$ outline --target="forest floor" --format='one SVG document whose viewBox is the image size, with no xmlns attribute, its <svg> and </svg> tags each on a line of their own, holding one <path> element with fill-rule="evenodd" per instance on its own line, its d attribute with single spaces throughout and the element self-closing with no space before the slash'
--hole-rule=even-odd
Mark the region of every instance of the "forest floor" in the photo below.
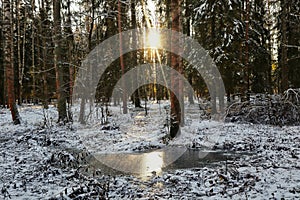
<svg viewBox="0 0 300 200">
<path fill-rule="evenodd" d="M 56 114 L 56 108 L 52 106 L 47 110 L 43 110 L 41 106 L 26 105 L 19 107 L 22 123 L 16 126 L 12 124 L 10 114 L 7 109 L 0 109 L 0 199 L 127 199 L 271 199 L 296 199 L 300 197 L 300 126 L 278 126 L 274 125 L 230 122 L 223 123 L 213 121 L 194 111 L 194 107 L 187 105 L 186 125 L 182 130 L 182 135 L 170 141 L 163 136 L 167 134 L 167 121 L 165 105 L 154 102 L 148 104 L 149 109 L 146 117 L 144 111 L 135 111 L 131 109 L 127 115 L 120 115 L 120 107 L 109 107 L 110 113 L 107 124 L 102 125 L 101 120 L 96 117 L 89 123 L 83 126 L 76 122 L 65 125 L 59 125 L 55 122 Z M 91 158 L 96 153 L 127 153 L 148 151 L 152 149 L 161 149 L 175 145 L 197 150 L 206 148 L 210 151 L 231 152 L 238 152 L 244 155 L 230 160 L 219 161 L 214 165 L 181 169 L 163 168 L 159 171 L 148 171 L 144 174 L 118 173 L 108 174 L 101 168 L 91 164 Z M 199 122 L 200 117 L 204 118 Z"/>
</svg>

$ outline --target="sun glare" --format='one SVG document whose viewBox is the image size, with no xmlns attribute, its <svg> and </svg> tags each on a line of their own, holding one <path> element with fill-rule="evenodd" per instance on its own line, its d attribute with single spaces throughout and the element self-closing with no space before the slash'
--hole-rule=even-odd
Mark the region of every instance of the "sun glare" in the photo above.
<svg viewBox="0 0 300 200">
<path fill-rule="evenodd" d="M 150 48 L 157 49 L 160 47 L 160 35 L 158 31 L 154 29 L 151 29 L 148 34 L 147 40 L 148 38 L 147 44 Z"/>
<path fill-rule="evenodd" d="M 145 174 L 151 172 L 155 171 L 156 173 L 160 173 L 162 169 L 163 165 L 163 153 L 161 152 L 152 152 L 145 154 L 143 162 L 142 161 L 141 166 Z"/>
</svg>

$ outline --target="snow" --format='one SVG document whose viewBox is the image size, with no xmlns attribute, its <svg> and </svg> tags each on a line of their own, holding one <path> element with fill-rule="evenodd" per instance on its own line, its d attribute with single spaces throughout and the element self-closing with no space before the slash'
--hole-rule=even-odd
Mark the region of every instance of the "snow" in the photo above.
<svg viewBox="0 0 300 200">
<path fill-rule="evenodd" d="M 166 114 L 163 108 L 166 102 L 162 102 L 160 106 L 153 101 L 149 106 L 149 115 L 145 117 L 143 111 L 132 111 L 127 115 L 120 115 L 120 107 L 109 107 L 112 115 L 109 119 L 109 124 L 101 125 L 94 116 L 93 122 L 83 126 L 76 122 L 63 126 L 56 124 L 56 109 L 53 105 L 47 110 L 43 110 L 41 106 L 26 105 L 19 107 L 22 120 L 22 125 L 12 125 L 10 112 L 6 109 L 0 109 L 0 199 L 8 199 L 8 195 L 13 199 L 73 199 L 80 196 L 90 199 L 96 199 L 101 197 L 115 199 L 222 199 L 226 198 L 241 199 L 294 199 L 300 197 L 300 141 L 299 126 L 276 126 L 246 123 L 245 124 L 216 122 L 209 120 L 199 120 L 201 115 L 193 111 L 193 107 L 185 106 L 191 111 L 186 118 L 186 126 L 182 128 L 181 136 L 171 141 L 164 141 L 163 136 L 167 133 L 167 129 L 164 125 L 166 121 Z M 211 148 L 215 151 L 240 152 L 244 155 L 233 160 L 223 161 L 202 168 L 174 169 L 162 168 L 161 172 L 157 171 L 146 175 L 124 174 L 120 173 L 110 175 L 104 173 L 101 168 L 94 168 L 89 165 L 89 157 L 95 153 L 129 153 L 155 149 L 163 149 L 171 146 L 182 145 L 192 149 Z M 158 169 L 161 166 L 156 163 Z M 160 158 L 155 155 L 155 159 Z"/>
</svg>

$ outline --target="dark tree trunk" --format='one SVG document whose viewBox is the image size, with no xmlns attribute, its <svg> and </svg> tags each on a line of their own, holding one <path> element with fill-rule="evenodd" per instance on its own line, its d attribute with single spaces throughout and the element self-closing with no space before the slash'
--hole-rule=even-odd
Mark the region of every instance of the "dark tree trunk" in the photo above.
<svg viewBox="0 0 300 200">
<path fill-rule="evenodd" d="M 91 17 L 87 17 L 86 20 L 86 24 L 88 24 L 87 29 L 88 33 L 88 45 L 86 51 L 88 55 L 92 49 L 92 37 L 94 25 L 95 11 L 95 2 L 96 1 L 92 0 L 91 3 L 92 4 Z M 86 97 L 82 96 L 81 101 L 79 118 L 79 122 L 82 124 L 85 124 L 85 104 L 88 99 L 89 99 L 90 103 L 90 109 L 92 108 L 93 100 L 94 97 Z M 93 79 L 90 65 L 88 65 L 87 68 L 87 77 L 84 78 L 88 79 Z M 69 73 L 73 73 L 71 67 Z M 91 18 L 91 23 L 90 21 Z M 71 74 L 70 75 L 71 77 Z"/>
<path fill-rule="evenodd" d="M 132 29 L 133 29 L 137 28 L 136 13 L 136 6 L 135 8 L 136 3 L 135 0 L 132 0 L 131 3 L 131 11 Z M 135 107 L 135 108 L 139 108 L 142 107 L 141 104 L 140 97 L 140 93 L 138 88 L 134 93 L 133 95 L 133 99 Z M 138 52 L 134 51 L 132 53 L 132 66 L 137 66 L 137 53 Z M 133 35 L 133 42 L 132 40 L 133 49 L 136 49 L 136 35 Z M 138 81 L 138 74 L 136 74 L 136 76 L 132 78 L 137 80 L 135 81 Z"/>
<path fill-rule="evenodd" d="M 245 67 L 247 71 L 246 72 L 246 88 L 247 88 L 245 92 L 247 93 L 245 94 L 248 101 L 250 100 L 250 72 L 249 55 L 249 30 L 250 16 L 249 18 L 250 13 L 250 9 L 249 0 L 246 0 L 246 22 L 245 39 Z"/>
<path fill-rule="evenodd" d="M 191 4 L 190 0 L 186 0 L 186 10 L 185 15 L 186 21 L 185 30 L 186 28 L 185 32 L 189 38 L 191 35 L 191 28 L 190 24 L 192 15 Z M 193 91 L 189 91 L 188 95 L 188 99 L 190 104 L 194 104 L 194 95 Z M 193 70 L 191 69 L 188 73 L 188 81 L 192 86 L 193 84 Z"/>
<path fill-rule="evenodd" d="M 19 0 L 18 0 L 14 3 L 16 3 L 16 7 L 17 23 L 17 57 L 18 68 L 17 80 L 18 78 L 17 94 L 18 104 L 21 105 L 22 103 L 22 80 L 23 76 L 22 72 L 23 72 L 22 68 L 21 55 L 21 34 L 20 17 L 20 5 L 21 1 Z"/>
<path fill-rule="evenodd" d="M 120 54 L 120 62 L 122 73 L 123 76 L 125 74 L 125 70 L 123 54 L 123 47 L 122 31 L 122 25 L 121 8 L 121 4 L 120 0 L 118 0 L 118 28 L 120 36 L 119 35 L 120 45 L 120 50 L 119 48 Z M 123 105 L 123 114 L 127 114 L 127 96 L 125 88 L 125 83 L 123 78 L 122 80 L 123 96 L 122 95 Z"/>
<path fill-rule="evenodd" d="M 67 83 L 65 83 L 64 74 L 65 72 L 63 64 L 62 55 L 62 39 L 61 18 L 61 0 L 54 0 L 53 3 L 53 10 L 54 28 L 54 32 L 55 54 L 55 62 L 56 68 L 55 66 L 57 77 L 57 83 L 58 105 L 58 119 L 59 123 L 61 121 L 66 122 L 68 121 L 67 108 L 66 102 L 68 93 L 67 88 Z"/>
<path fill-rule="evenodd" d="M 288 5 L 287 0 L 282 0 L 281 3 L 282 10 L 281 21 L 282 25 L 281 26 L 281 63 L 280 61 L 281 67 L 281 92 L 283 92 L 288 89 L 289 85 L 289 81 L 288 76 L 289 73 L 288 64 L 287 46 L 287 40 L 288 42 L 287 35 L 287 20 L 288 14 L 287 7 Z"/>
<path fill-rule="evenodd" d="M 49 57 L 48 52 L 49 54 L 49 49 L 46 45 L 52 42 L 49 39 L 51 36 L 50 28 L 49 23 L 50 25 L 48 13 L 49 13 L 49 8 L 48 6 L 49 2 L 42 1 L 41 3 L 41 7 L 39 9 L 41 17 L 39 24 L 39 34 L 43 36 L 38 39 L 40 39 L 40 43 L 43 48 L 38 48 L 42 50 L 40 50 L 41 57 L 40 61 L 40 65 L 43 71 L 41 75 L 42 81 L 42 96 L 41 98 L 45 109 L 48 109 L 49 101 L 49 81 L 48 83 L 49 75 L 48 70 L 50 69 L 49 62 Z"/>
<path fill-rule="evenodd" d="M 15 92 L 14 77 L 13 50 L 13 45 L 14 47 L 12 36 L 13 35 L 12 22 L 11 2 L 9 0 L 5 0 L 3 1 L 4 13 L 4 22 L 3 20 L 4 26 L 3 24 L 5 40 L 4 47 L 4 61 L 5 65 L 6 79 L 8 98 L 8 102 L 10 110 L 12 115 L 12 119 L 14 124 L 20 124 L 20 118 L 15 100 Z"/>
<path fill-rule="evenodd" d="M 74 46 L 74 37 L 72 29 L 71 16 L 71 12 L 70 7 L 71 3 L 70 0 L 68 0 L 67 3 L 68 12 L 67 15 L 67 26 L 66 30 L 67 36 L 67 49 L 68 47 L 67 57 L 69 68 L 69 85 L 68 83 L 69 90 L 68 101 L 69 105 L 72 105 L 73 90 L 74 82 L 74 75 L 75 71 L 73 63 L 74 59 L 73 54 L 75 53 L 73 52 Z M 68 107 L 68 114 L 69 120 L 73 121 L 72 116 L 72 115 L 70 107 Z"/>
<path fill-rule="evenodd" d="M 3 51 L 4 43 L 3 28 L 1 24 L 0 27 L 0 39 L 1 37 L 0 44 L 0 107 L 3 106 L 5 106 L 5 87 L 4 82 L 5 84 L 5 78 L 3 58 L 4 53 Z M 1 11 L 0 16 L 2 16 L 2 12 Z"/>
<path fill-rule="evenodd" d="M 211 25 L 211 29 L 212 45 L 212 54 L 213 58 L 215 56 L 216 40 L 217 40 L 216 35 L 216 18 L 215 13 L 212 13 L 213 17 L 212 15 Z M 215 90 L 211 91 L 210 92 L 210 99 L 212 107 L 212 114 L 216 114 L 217 112 L 216 95 Z"/>
<path fill-rule="evenodd" d="M 180 99 L 176 97 L 174 91 L 175 92 L 179 95 L 180 86 L 180 82 L 176 76 L 175 74 L 171 74 L 172 77 L 171 82 L 172 88 L 174 92 L 173 92 L 171 92 L 171 115 L 170 136 L 173 138 L 178 134 L 180 130 L 181 116 L 180 103 Z M 171 2 L 172 24 L 172 30 L 175 31 L 179 32 L 181 31 L 180 22 L 180 10 L 181 0 L 174 0 Z M 180 72 L 182 71 L 181 58 L 173 53 L 171 53 L 171 64 L 172 68 Z M 177 51 L 179 47 L 178 42 L 179 42 L 177 37 L 176 37 L 172 34 L 171 39 L 172 43 L 171 46 L 172 52 L 176 52 Z"/>
</svg>

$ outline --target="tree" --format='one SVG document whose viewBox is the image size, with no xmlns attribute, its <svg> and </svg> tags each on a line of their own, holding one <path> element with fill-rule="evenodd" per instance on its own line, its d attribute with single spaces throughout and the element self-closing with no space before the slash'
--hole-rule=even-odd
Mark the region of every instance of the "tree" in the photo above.
<svg viewBox="0 0 300 200">
<path fill-rule="evenodd" d="M 68 83 L 65 78 L 66 74 L 64 67 L 62 53 L 63 55 L 62 49 L 63 51 L 62 44 L 62 40 L 61 17 L 61 0 L 53 0 L 53 9 L 54 31 L 54 40 L 55 48 L 54 52 L 55 56 L 55 63 L 56 75 L 57 85 L 58 107 L 58 122 L 63 121 L 61 122 L 65 122 L 69 121 L 68 115 L 67 113 L 67 109 Z"/>
<path fill-rule="evenodd" d="M 300 60 L 300 14 L 299 16 L 300 10 L 300 1 L 294 0 L 290 1 L 289 0 L 290 10 L 289 8 L 288 28 L 288 45 L 287 43 L 288 51 L 288 59 L 289 73 L 290 87 L 296 88 L 300 88 L 300 64 L 299 66 Z"/>
<path fill-rule="evenodd" d="M 36 33 L 35 24 L 34 16 L 35 12 L 35 1 L 30 1 L 31 5 L 32 11 L 31 31 L 31 59 L 32 63 L 30 71 L 31 72 L 32 82 L 31 96 L 33 100 L 34 103 L 36 103 L 36 70 L 35 53 L 36 55 L 35 46 Z"/>
<path fill-rule="evenodd" d="M 121 9 L 121 4 L 120 0 L 118 0 L 118 27 L 119 33 L 120 51 L 120 64 L 122 71 L 122 75 L 126 74 L 125 73 L 125 70 L 123 54 L 123 47 L 122 32 L 122 26 Z M 122 97 L 123 103 L 123 114 L 127 114 L 127 92 L 126 94 L 124 79 L 122 79 L 123 95 L 123 99 Z"/>
<path fill-rule="evenodd" d="M 136 11 L 136 2 L 135 0 L 131 0 L 131 4 L 130 5 L 132 29 L 136 29 L 137 28 Z M 139 89 L 138 89 L 134 92 L 133 97 L 134 104 L 136 108 L 140 108 L 141 107 L 141 103 L 139 95 Z M 133 67 L 137 65 L 137 52 L 135 51 L 133 51 L 131 55 L 132 57 L 132 65 Z M 135 49 L 136 45 L 136 35 L 133 35 L 133 42 L 132 40 L 133 49 Z M 135 78 L 134 76 L 133 79 L 138 79 L 138 75 L 137 73 Z"/>
<path fill-rule="evenodd" d="M 5 72 L 3 60 L 4 60 L 3 55 L 4 49 L 3 51 L 4 46 L 4 42 L 2 42 L 6 40 L 4 40 L 3 29 L 3 24 L 1 24 L 0 27 L 0 39 L 1 37 L 0 46 L 0 106 L 4 106 L 5 104 Z M 3 15 L 2 8 L 0 8 L 0 16 L 2 17 Z"/>
<path fill-rule="evenodd" d="M 244 76 L 245 74 L 245 83 L 244 96 L 246 96 L 248 101 L 250 100 L 250 93 L 249 95 L 250 89 L 250 73 L 249 56 L 249 34 L 250 14 L 250 9 L 249 0 L 246 0 L 246 14 L 245 21 L 246 26 L 245 33 L 245 67 L 244 72 L 245 70 Z"/>
<path fill-rule="evenodd" d="M 18 0 L 14 3 L 16 3 L 16 10 L 17 30 L 17 56 L 18 72 L 18 81 L 19 87 L 17 88 L 18 100 L 19 105 L 21 105 L 22 101 L 22 96 L 23 78 L 23 72 L 24 72 L 21 60 L 21 41 L 22 43 L 21 36 L 21 23 L 20 8 L 21 0 Z"/>
<path fill-rule="evenodd" d="M 183 33 L 185 34 L 189 37 L 193 36 L 191 35 L 192 29 L 191 31 L 192 13 L 192 7 L 193 5 L 191 0 L 185 0 L 185 19 L 183 27 Z M 189 66 L 186 66 L 185 68 L 187 72 L 187 77 L 190 84 L 193 85 L 193 73 L 194 73 L 193 69 Z M 188 97 L 189 101 L 190 104 L 194 104 L 194 95 L 192 91 L 189 91 Z M 186 64 L 188 65 L 188 63 Z"/>
<path fill-rule="evenodd" d="M 181 116 L 181 112 L 183 112 L 182 108 L 180 108 L 180 97 L 176 97 L 175 93 L 179 94 L 180 92 L 180 82 L 176 76 L 177 75 L 173 75 L 171 83 L 172 85 L 173 92 L 171 92 L 171 98 L 170 96 L 171 104 L 171 113 L 170 119 L 171 117 L 170 135 L 173 139 L 175 137 L 180 130 Z M 180 10 L 181 0 L 173 0 L 171 3 L 171 8 L 172 22 L 171 27 L 173 32 L 174 31 L 180 32 L 181 30 L 181 22 L 180 24 L 181 17 L 180 15 L 181 11 Z M 182 72 L 182 66 L 181 61 L 182 63 L 181 57 L 173 53 L 171 53 L 171 67 L 179 72 Z M 172 52 L 178 52 L 179 45 L 178 44 L 178 39 L 173 33 L 172 35 L 171 42 L 172 42 L 171 46 Z"/>
<path fill-rule="evenodd" d="M 280 61 L 281 67 L 281 90 L 282 92 L 288 89 L 289 85 L 288 73 L 289 68 L 288 67 L 288 63 L 287 46 L 286 46 L 288 42 L 287 36 L 287 32 L 288 8 L 288 4 L 287 0 L 282 0 L 281 3 L 281 7 L 282 11 L 281 16 L 281 63 Z"/>
<path fill-rule="evenodd" d="M 42 59 L 39 60 L 39 65 L 41 68 L 42 90 L 41 94 L 41 98 L 43 102 L 44 108 L 48 108 L 49 91 L 48 80 L 49 75 L 48 71 L 50 67 L 48 63 L 50 59 L 49 58 L 52 54 L 48 46 L 52 47 L 53 45 L 51 39 L 51 31 L 50 22 L 48 14 L 50 10 L 48 1 L 42 1 L 42 5 L 39 9 L 40 13 L 39 15 L 39 19 L 38 34 L 41 36 L 37 38 L 40 44 L 41 48 L 38 48 Z"/>
<path fill-rule="evenodd" d="M 278 25 L 280 46 L 279 53 L 279 65 L 280 79 L 279 77 L 280 83 L 280 91 L 283 92 L 290 87 L 300 87 L 300 78 L 299 74 L 300 70 L 299 64 L 300 58 L 300 53 L 299 49 L 300 45 L 300 38 L 299 34 L 300 28 L 300 19 L 299 15 L 300 9 L 300 2 L 296 0 L 286 1 L 288 0 L 279 0 L 281 9 L 279 13 L 279 21 Z"/>
<path fill-rule="evenodd" d="M 20 124 L 20 118 L 15 100 L 15 96 L 14 75 L 14 64 L 13 60 L 14 56 L 13 49 L 13 42 L 12 35 L 13 37 L 12 20 L 12 9 L 11 7 L 12 3 L 8 0 L 4 0 L 3 3 L 4 11 L 3 30 L 5 39 L 4 46 L 4 59 L 6 75 L 6 79 L 8 98 L 8 103 L 12 115 L 12 119 L 14 124 Z"/>
<path fill-rule="evenodd" d="M 242 0 L 232 1 L 215 1 L 201 0 L 195 2 L 195 27 L 196 37 L 201 45 L 210 52 L 211 57 L 213 58 L 220 71 L 226 88 L 228 102 L 231 100 L 231 94 L 236 93 L 240 93 L 246 97 L 249 91 L 262 93 L 271 91 L 270 83 L 271 75 L 271 58 L 269 37 L 270 31 L 265 26 L 266 16 L 265 11 L 266 7 L 265 2 L 261 1 Z"/>
<path fill-rule="evenodd" d="M 71 11 L 70 7 L 71 3 L 70 0 L 68 0 L 67 3 L 67 11 L 66 28 L 65 28 L 67 44 L 66 46 L 67 50 L 67 54 L 66 58 L 69 66 L 69 80 L 68 89 L 69 87 L 68 103 L 72 105 L 73 88 L 74 84 L 75 68 L 73 63 L 75 63 L 74 54 L 74 37 L 72 29 L 71 15 Z M 71 120 L 71 112 L 69 108 L 68 111 L 68 115 Z"/>
</svg>

